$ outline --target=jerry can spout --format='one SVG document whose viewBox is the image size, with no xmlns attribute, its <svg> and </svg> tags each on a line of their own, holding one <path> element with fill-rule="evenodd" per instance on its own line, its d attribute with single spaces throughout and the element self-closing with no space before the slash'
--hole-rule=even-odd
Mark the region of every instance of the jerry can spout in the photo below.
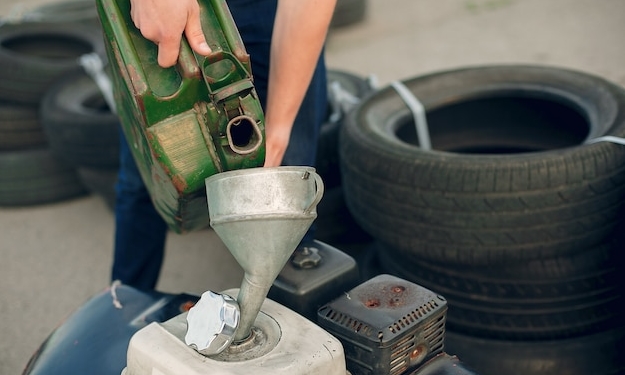
<svg viewBox="0 0 625 375">
<path fill-rule="evenodd" d="M 240 115 L 231 119 L 228 123 L 226 133 L 229 145 L 232 151 L 240 155 L 247 155 L 255 152 L 260 148 L 263 143 L 263 137 L 262 132 L 257 122 L 252 117 L 245 115 Z"/>
</svg>

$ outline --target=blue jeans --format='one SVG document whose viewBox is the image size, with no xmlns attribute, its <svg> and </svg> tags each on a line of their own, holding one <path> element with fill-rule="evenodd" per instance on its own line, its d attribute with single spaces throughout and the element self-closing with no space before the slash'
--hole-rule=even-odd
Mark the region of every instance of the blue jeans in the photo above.
<svg viewBox="0 0 625 375">
<path fill-rule="evenodd" d="M 116 191 L 114 256 L 112 270 L 112 280 L 119 280 L 123 283 L 139 289 L 151 290 L 155 288 L 164 258 L 165 241 L 168 228 L 161 216 L 155 209 L 132 156 L 131 152 L 122 132 L 120 148 L 120 166 Z M 264 108 L 266 103 L 269 66 L 270 43 L 276 7 L 276 0 L 229 0 L 228 3 L 246 48 L 251 57 L 255 87 Z M 283 165 L 301 165 L 314 166 L 316 154 L 319 129 L 325 117 L 327 102 L 326 69 L 322 52 L 317 64 L 313 78 L 297 116 L 291 133 L 290 142 L 283 160 Z M 314 238 L 315 228 L 313 224 L 301 243 L 311 242 Z"/>
</svg>

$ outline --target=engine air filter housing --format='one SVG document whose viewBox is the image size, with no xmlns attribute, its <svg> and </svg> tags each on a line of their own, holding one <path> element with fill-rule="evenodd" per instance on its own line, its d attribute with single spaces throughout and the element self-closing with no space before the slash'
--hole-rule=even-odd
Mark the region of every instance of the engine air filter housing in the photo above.
<svg viewBox="0 0 625 375">
<path fill-rule="evenodd" d="M 398 375 L 415 369 L 443 351 L 445 324 L 447 305 L 445 298 L 421 286 L 393 276 L 383 274 L 375 277 L 361 284 L 342 296 L 323 306 L 318 311 L 318 324 L 339 339 L 344 347 L 348 370 L 354 375 L 368 375 L 383 374 Z"/>
</svg>

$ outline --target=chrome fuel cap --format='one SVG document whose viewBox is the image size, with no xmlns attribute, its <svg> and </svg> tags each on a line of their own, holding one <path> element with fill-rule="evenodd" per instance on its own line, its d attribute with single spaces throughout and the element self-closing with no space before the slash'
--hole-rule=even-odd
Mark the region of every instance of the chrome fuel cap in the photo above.
<svg viewBox="0 0 625 375">
<path fill-rule="evenodd" d="M 187 317 L 187 331 L 185 337 L 186 344 L 192 347 L 201 354 L 208 356 L 219 354 L 229 346 L 233 340 L 239 323 L 240 313 L 240 309 L 237 301 L 229 296 L 208 291 L 203 293 L 200 299 L 189 311 Z"/>
</svg>

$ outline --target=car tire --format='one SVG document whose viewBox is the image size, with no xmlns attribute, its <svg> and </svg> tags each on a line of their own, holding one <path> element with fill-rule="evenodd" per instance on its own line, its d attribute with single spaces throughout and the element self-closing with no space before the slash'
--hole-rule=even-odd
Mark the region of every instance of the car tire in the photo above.
<svg viewBox="0 0 625 375">
<path fill-rule="evenodd" d="M 90 76 L 81 69 L 77 69 L 69 72 L 54 81 L 43 97 L 40 108 L 41 121 L 51 149 L 55 155 L 74 167 L 107 168 L 116 168 L 119 164 L 119 151 L 120 123 L 119 119 L 110 109 L 97 85 Z"/>
<path fill-rule="evenodd" d="M 90 0 L 68 0 L 64 1 L 58 1 L 50 3 L 46 3 L 38 6 L 24 15 L 24 21 L 31 22 L 66 23 L 70 22 L 99 23 L 99 19 L 95 2 Z"/>
<path fill-rule="evenodd" d="M 448 300 L 447 326 L 457 332 L 478 337 L 512 340 L 540 340 L 569 338 L 607 329 L 619 324 L 623 311 L 623 298 L 620 283 L 621 266 L 616 263 L 612 245 L 565 257 L 538 260 L 494 267 L 473 267 L 457 268 L 432 264 L 427 262 L 407 263 L 390 255 L 386 247 L 378 243 L 378 258 L 383 271 L 411 281 L 444 296 Z"/>
<path fill-rule="evenodd" d="M 361 103 L 350 115 L 342 128 L 340 154 L 342 177 L 348 207 L 361 226 L 374 237 L 390 245 L 396 257 L 405 261 L 420 260 L 455 266 L 473 266 L 503 264 L 562 256 L 601 246 L 611 240 L 621 222 L 625 192 L 625 147 L 611 142 L 588 143 L 593 139 L 605 136 L 625 137 L 625 90 L 599 77 L 576 71 L 552 67 L 511 65 L 467 68 L 435 73 L 403 81 L 404 86 L 426 107 L 432 150 L 419 148 L 412 114 L 392 86 L 379 90 Z"/>
<path fill-rule="evenodd" d="M 324 195 L 317 207 L 317 218 L 315 222 L 316 230 L 316 239 L 334 246 L 364 244 L 372 240 L 371 236 L 360 227 L 351 215 L 351 214 L 345 203 L 343 188 L 339 186 L 324 191 Z"/>
<path fill-rule="evenodd" d="M 47 140 L 40 122 L 38 106 L 21 104 L 0 100 L 0 151 L 27 149 L 41 147 L 46 145 Z"/>
<path fill-rule="evenodd" d="M 445 337 L 445 351 L 451 355 L 455 355 L 466 365 L 481 375 L 559 375 L 563 374 L 572 375 L 608 375 L 623 374 L 625 370 L 625 362 L 622 358 L 622 354 L 625 349 L 625 328 L 622 324 L 609 330 L 595 332 L 587 335 L 560 340 L 534 341 L 518 341 L 485 339 L 456 333 L 448 330 Z"/>
<path fill-rule="evenodd" d="M 100 26 L 70 23 L 23 22 L 14 24 L 7 24 L 0 27 L 0 99 L 22 103 L 38 105 L 49 85 L 57 78 L 64 73 L 79 66 L 79 57 L 84 54 L 95 52 L 105 60 L 104 44 L 102 32 Z"/>
<path fill-rule="evenodd" d="M 85 195 L 87 191 L 79 179 L 75 169 L 58 160 L 47 147 L 38 149 L 0 152 L 0 171 L 0 206 L 25 206 L 57 202 Z"/>
</svg>

